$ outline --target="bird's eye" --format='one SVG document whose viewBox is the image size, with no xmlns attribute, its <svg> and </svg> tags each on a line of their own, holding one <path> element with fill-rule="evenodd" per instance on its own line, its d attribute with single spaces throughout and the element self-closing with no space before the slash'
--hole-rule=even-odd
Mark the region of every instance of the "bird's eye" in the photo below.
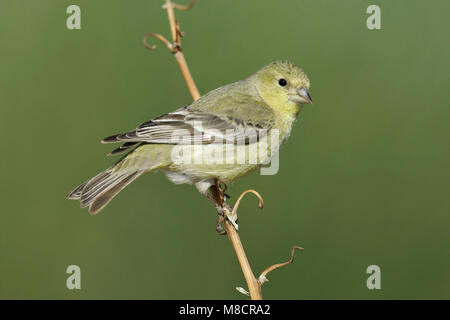
<svg viewBox="0 0 450 320">
<path fill-rule="evenodd" d="M 279 79 L 278 84 L 279 82 L 279 85 L 283 87 L 287 85 L 287 81 L 286 80 L 282 78 L 283 79 Z"/>
</svg>

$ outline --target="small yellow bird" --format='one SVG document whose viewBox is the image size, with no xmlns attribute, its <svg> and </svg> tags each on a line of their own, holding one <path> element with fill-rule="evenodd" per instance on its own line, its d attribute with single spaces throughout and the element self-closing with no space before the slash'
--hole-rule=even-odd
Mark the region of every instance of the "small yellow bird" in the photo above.
<svg viewBox="0 0 450 320">
<path fill-rule="evenodd" d="M 267 163 L 285 140 L 289 137 L 293 124 L 299 113 L 302 105 L 313 103 L 309 94 L 310 84 L 309 79 L 301 69 L 288 61 L 276 61 L 265 66 L 246 79 L 218 88 L 206 94 L 191 104 L 142 124 L 134 130 L 126 133 L 113 135 L 102 140 L 102 143 L 124 143 L 110 154 L 118 154 L 128 152 L 122 159 L 106 170 L 76 188 L 67 195 L 68 199 L 80 200 L 81 207 L 89 207 L 89 213 L 96 214 L 101 210 L 125 187 L 145 172 L 160 170 L 166 173 L 167 177 L 176 184 L 186 183 L 195 185 L 202 194 L 209 196 L 208 191 L 216 179 L 225 183 L 233 181 L 259 168 L 263 163 Z M 227 158 L 223 161 L 211 161 L 211 152 L 201 161 L 195 161 L 199 151 L 193 151 L 198 146 L 212 146 L 224 145 L 224 153 L 233 155 L 234 161 L 237 153 L 246 156 L 247 161 L 241 162 L 231 161 Z M 256 151 L 252 147 L 262 148 L 263 139 L 271 151 L 260 157 L 257 162 L 247 160 Z M 277 138 L 275 143 L 262 138 L 274 132 Z M 249 131 L 254 135 L 255 139 L 249 139 Z"/>
</svg>

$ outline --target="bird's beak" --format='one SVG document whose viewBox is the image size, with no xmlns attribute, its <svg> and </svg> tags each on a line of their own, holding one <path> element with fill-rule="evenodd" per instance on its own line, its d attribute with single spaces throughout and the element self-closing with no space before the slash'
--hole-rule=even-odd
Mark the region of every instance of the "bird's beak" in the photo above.
<svg viewBox="0 0 450 320">
<path fill-rule="evenodd" d="M 297 91 L 297 93 L 300 98 L 300 99 L 305 100 L 301 103 L 308 104 L 312 104 L 312 99 L 307 89 L 303 87 Z"/>
<path fill-rule="evenodd" d="M 305 87 L 300 88 L 302 89 L 293 89 L 289 94 L 289 100 L 295 103 L 302 104 L 310 104 L 312 103 L 312 99 L 309 93 Z"/>
</svg>

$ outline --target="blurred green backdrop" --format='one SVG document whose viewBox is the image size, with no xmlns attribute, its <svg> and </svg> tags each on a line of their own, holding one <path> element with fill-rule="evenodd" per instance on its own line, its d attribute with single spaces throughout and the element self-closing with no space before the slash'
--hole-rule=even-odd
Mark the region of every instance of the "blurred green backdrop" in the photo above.
<svg viewBox="0 0 450 320">
<path fill-rule="evenodd" d="M 274 176 L 251 175 L 229 187 L 233 202 L 243 189 L 254 188 L 263 195 L 267 207 L 259 213 L 255 198 L 245 199 L 240 209 L 240 234 L 256 275 L 270 265 L 288 259 L 291 244 L 301 245 L 306 249 L 292 265 L 272 273 L 262 292 L 266 299 L 311 299 L 450 298 L 449 139 L 450 94 L 449 1 L 273 1 L 198 1 L 192 11 L 176 13 L 185 34 L 184 52 L 201 93 L 243 78 L 272 60 L 289 59 L 305 69 L 311 80 L 314 105 L 305 107 L 290 139 L 280 154 L 280 172 Z M 0 121 L 2 134 L 0 244 L 0 298 L 121 299 L 243 299 L 233 287 L 246 285 L 228 239 L 215 234 L 216 213 L 192 186 L 173 186 L 161 173 L 145 175 L 127 188 L 99 216 L 91 216 L 74 201 L 65 200 L 66 192 L 116 161 L 104 156 L 112 147 L 98 143 L 102 137 L 132 128 L 141 123 L 192 101 L 171 54 L 161 45 L 153 53 L 142 47 L 141 38 L 146 32 L 159 32 L 169 36 L 166 13 L 161 9 L 162 1 L 146 0 L 124 1 L 33 1 L 5 0 L 0 2 Z M 371 31 L 366 28 L 366 9 L 371 4 L 381 5 L 383 30 Z M 66 267 L 72 264 L 82 267 L 82 290 L 69 291 L 66 287 Z M 81 6 L 82 30 L 66 29 L 66 9 L 71 3 Z M 366 289 L 366 267 L 373 264 L 381 266 L 381 290 Z"/>
</svg>

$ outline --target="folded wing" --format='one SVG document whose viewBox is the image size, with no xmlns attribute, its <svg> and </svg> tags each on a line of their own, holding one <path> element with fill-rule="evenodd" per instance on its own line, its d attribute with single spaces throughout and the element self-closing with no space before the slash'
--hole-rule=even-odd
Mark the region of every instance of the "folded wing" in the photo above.
<svg viewBox="0 0 450 320">
<path fill-rule="evenodd" d="M 150 121 L 145 122 L 132 131 L 107 137 L 102 140 L 102 143 L 118 143 L 123 142 L 124 144 L 109 154 L 118 154 L 126 151 L 143 143 L 160 144 L 200 144 L 223 143 L 243 143 L 247 144 L 256 141 L 267 133 L 267 129 L 254 124 L 249 124 L 242 120 L 227 116 L 217 116 L 207 112 L 189 109 L 189 107 L 183 107 L 172 112 L 156 118 Z"/>
</svg>

